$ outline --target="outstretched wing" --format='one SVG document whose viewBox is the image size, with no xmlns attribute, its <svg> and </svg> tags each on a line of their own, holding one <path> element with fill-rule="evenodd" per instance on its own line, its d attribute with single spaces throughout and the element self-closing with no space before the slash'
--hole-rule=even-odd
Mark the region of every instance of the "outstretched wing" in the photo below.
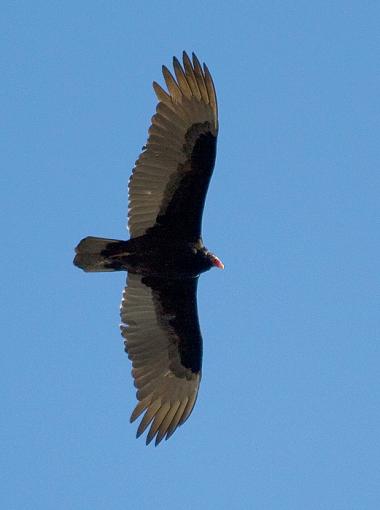
<svg viewBox="0 0 380 510">
<path fill-rule="evenodd" d="M 165 229 L 166 235 L 191 241 L 199 238 L 201 234 L 201 224 L 205 198 L 215 162 L 218 126 L 216 93 L 211 76 L 205 64 L 201 67 L 197 57 L 193 54 L 192 63 L 184 51 L 183 56 L 183 67 L 175 57 L 173 64 L 176 79 L 164 65 L 163 71 L 168 93 L 154 82 L 153 86 L 159 101 L 149 129 L 149 137 L 145 148 L 138 158 L 129 183 L 129 201 L 128 224 L 131 237 L 143 236 L 147 231 Z"/>
<path fill-rule="evenodd" d="M 172 435 L 178 426 L 183 424 L 190 414 L 196 401 L 201 377 L 202 341 L 198 320 L 196 299 L 197 279 L 169 280 L 132 274 L 128 274 L 127 285 L 124 291 L 121 307 L 122 334 L 125 339 L 125 348 L 132 362 L 132 372 L 137 390 L 136 396 L 139 401 L 131 416 L 131 422 L 145 412 L 137 431 L 138 438 L 152 422 L 146 441 L 148 445 L 156 435 L 156 446 L 166 435 L 166 440 Z"/>
</svg>

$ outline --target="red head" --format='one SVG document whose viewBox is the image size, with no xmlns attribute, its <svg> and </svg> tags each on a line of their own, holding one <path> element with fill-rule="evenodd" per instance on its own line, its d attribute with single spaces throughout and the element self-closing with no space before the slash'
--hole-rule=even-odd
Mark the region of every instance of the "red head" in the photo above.
<svg viewBox="0 0 380 510">
<path fill-rule="evenodd" d="M 218 257 L 211 253 L 209 253 L 209 258 L 212 263 L 212 265 L 219 268 L 220 269 L 224 269 L 224 265 L 220 259 Z"/>
</svg>

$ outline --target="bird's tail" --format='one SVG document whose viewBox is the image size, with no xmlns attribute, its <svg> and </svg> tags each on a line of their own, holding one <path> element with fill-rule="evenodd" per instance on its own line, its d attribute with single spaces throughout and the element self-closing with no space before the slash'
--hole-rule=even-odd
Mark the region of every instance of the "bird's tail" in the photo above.
<svg viewBox="0 0 380 510">
<path fill-rule="evenodd" d="M 124 241 L 94 237 L 89 237 L 82 239 L 76 248 L 76 255 L 73 261 L 73 264 L 87 272 L 97 272 L 114 271 L 126 269 L 121 262 L 121 256 L 128 256 L 128 241 Z"/>
</svg>

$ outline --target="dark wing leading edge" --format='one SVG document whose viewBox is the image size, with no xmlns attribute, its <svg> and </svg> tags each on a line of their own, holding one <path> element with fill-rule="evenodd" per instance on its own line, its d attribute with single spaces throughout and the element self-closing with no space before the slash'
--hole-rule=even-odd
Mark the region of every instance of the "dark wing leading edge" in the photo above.
<svg viewBox="0 0 380 510">
<path fill-rule="evenodd" d="M 197 279 L 166 280 L 154 277 L 147 277 L 128 273 L 127 282 L 121 306 L 122 334 L 125 339 L 125 348 L 132 362 L 132 372 L 137 390 L 138 403 L 131 416 L 131 422 L 145 412 L 137 431 L 138 438 L 152 421 L 146 441 L 148 445 L 156 435 L 156 446 L 166 435 L 166 440 L 172 435 L 178 426 L 182 425 L 191 413 L 196 400 L 201 377 L 202 341 L 198 320 L 196 299 Z"/>
<path fill-rule="evenodd" d="M 193 240 L 200 238 L 203 208 L 208 187 L 215 161 L 218 126 L 217 100 L 212 78 L 205 64 L 202 68 L 194 53 L 192 63 L 185 52 L 183 52 L 183 67 L 175 57 L 173 61 L 175 79 L 167 68 L 163 66 L 163 73 L 168 91 L 164 91 L 157 83 L 153 83 L 154 89 L 159 100 L 149 131 L 149 135 L 146 147 L 138 158 L 129 183 L 129 201 L 128 224 L 131 237 L 141 236 L 149 230 L 154 231 L 164 229 L 170 236 Z"/>
</svg>

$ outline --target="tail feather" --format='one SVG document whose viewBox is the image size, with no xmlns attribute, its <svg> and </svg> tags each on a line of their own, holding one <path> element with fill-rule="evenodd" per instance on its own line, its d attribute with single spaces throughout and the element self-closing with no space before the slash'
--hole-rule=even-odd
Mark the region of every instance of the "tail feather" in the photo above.
<svg viewBox="0 0 380 510">
<path fill-rule="evenodd" d="M 127 249 L 128 241 L 123 241 L 89 236 L 81 240 L 75 250 L 76 251 L 76 255 L 73 261 L 73 264 L 87 272 L 102 272 L 120 270 L 125 269 L 116 261 L 115 257 L 122 254 L 127 255 Z"/>
</svg>

